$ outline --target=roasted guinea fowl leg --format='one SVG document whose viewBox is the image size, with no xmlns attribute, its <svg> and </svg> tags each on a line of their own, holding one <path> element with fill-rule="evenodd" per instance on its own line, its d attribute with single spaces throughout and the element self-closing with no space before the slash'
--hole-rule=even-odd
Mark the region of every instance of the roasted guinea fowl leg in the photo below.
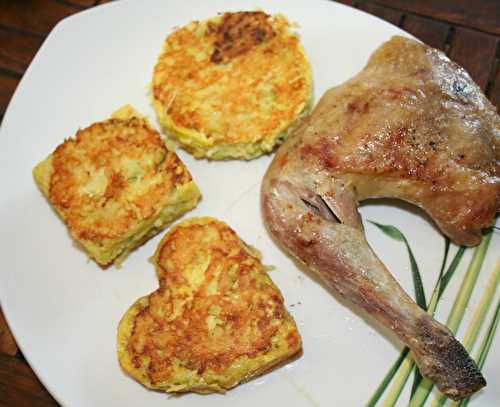
<svg viewBox="0 0 500 407">
<path fill-rule="evenodd" d="M 285 250 L 319 275 L 343 296 L 366 310 L 408 345 L 422 374 L 435 383 L 442 392 L 454 399 L 461 399 L 483 387 L 486 383 L 474 362 L 448 329 L 433 319 L 413 302 L 373 252 L 366 240 L 357 207 L 357 201 L 370 197 L 396 197 L 419 205 L 429 213 L 443 232 L 459 244 L 475 245 L 479 242 L 481 229 L 490 225 L 499 206 L 500 121 L 495 110 L 464 71 L 438 52 L 411 40 L 395 37 L 376 51 L 363 71 L 348 82 L 327 92 L 310 116 L 279 150 L 263 180 L 261 205 L 264 220 L 270 232 Z"/>
<path fill-rule="evenodd" d="M 487 384 L 462 346 L 447 329 L 429 316 L 409 297 L 370 248 L 366 240 L 356 212 L 338 210 L 334 212 L 327 206 L 330 201 L 337 202 L 333 193 L 328 197 L 318 194 L 314 189 L 284 180 L 275 180 L 265 187 L 269 191 L 263 201 L 264 212 L 271 232 L 289 253 L 293 254 L 311 270 L 317 273 L 329 286 L 334 288 L 343 296 L 366 310 L 374 317 L 391 330 L 411 349 L 422 374 L 437 384 L 441 391 L 453 398 L 462 398 Z M 295 219 L 292 225 L 288 219 Z"/>
</svg>

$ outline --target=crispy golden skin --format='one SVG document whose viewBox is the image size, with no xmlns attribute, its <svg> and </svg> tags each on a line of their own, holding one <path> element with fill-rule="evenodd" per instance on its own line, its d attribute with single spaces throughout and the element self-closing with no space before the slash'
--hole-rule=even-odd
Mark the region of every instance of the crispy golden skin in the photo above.
<svg viewBox="0 0 500 407">
<path fill-rule="evenodd" d="M 482 229 L 491 226 L 500 207 L 500 118 L 496 110 L 466 72 L 439 51 L 407 38 L 394 37 L 374 51 L 365 68 L 352 79 L 327 91 L 296 133 L 280 148 L 262 183 L 262 213 L 268 229 L 290 254 L 299 259 L 348 299 L 363 308 L 394 333 L 409 347 L 422 375 L 435 383 L 442 392 L 454 399 L 464 399 L 487 384 L 475 363 L 449 330 L 426 313 L 406 294 L 372 250 L 366 240 L 357 205 L 358 201 L 370 198 L 391 197 L 405 200 L 421 207 L 430 215 L 442 232 L 457 244 L 472 246 L 480 242 Z"/>
<path fill-rule="evenodd" d="M 169 35 L 154 70 L 153 79 L 153 103 L 160 123 L 165 131 L 180 142 L 181 146 L 198 158 L 223 159 L 250 159 L 271 151 L 278 144 L 293 130 L 310 107 L 312 96 L 311 69 L 297 36 L 291 32 L 289 22 L 283 16 L 271 16 L 259 11 L 251 12 L 226 13 L 202 22 L 192 22 Z"/>
<path fill-rule="evenodd" d="M 103 266 L 123 259 L 129 252 L 162 229 L 169 223 L 196 205 L 201 196 L 187 169 L 174 152 L 168 150 L 158 132 L 151 127 L 147 121 L 130 107 L 126 106 L 113 115 L 111 119 L 93 124 L 85 129 L 78 130 L 75 137 L 64 141 L 48 158 L 38 164 L 33 171 L 35 181 L 66 224 L 73 238 L 85 248 L 91 258 Z"/>
<path fill-rule="evenodd" d="M 221 392 L 265 371 L 296 354 L 301 348 L 301 339 L 293 320 L 284 307 L 282 296 L 267 274 L 256 250 L 248 246 L 225 224 L 215 219 L 206 217 L 184 221 L 167 233 L 159 245 L 153 259 L 160 284 L 159 289 L 148 296 L 142 298 L 129 308 L 119 324 L 117 343 L 119 361 L 125 372 L 147 387 L 170 392 Z"/>
</svg>

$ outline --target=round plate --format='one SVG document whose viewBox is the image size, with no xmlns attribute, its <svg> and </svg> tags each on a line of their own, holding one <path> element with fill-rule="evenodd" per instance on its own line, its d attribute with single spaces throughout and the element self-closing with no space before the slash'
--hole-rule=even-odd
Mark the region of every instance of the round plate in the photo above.
<svg viewBox="0 0 500 407">
<path fill-rule="evenodd" d="M 259 211 L 259 183 L 271 159 L 267 156 L 250 162 L 199 162 L 180 150 L 179 155 L 191 171 L 203 194 L 203 200 L 197 208 L 185 216 L 210 215 L 225 221 L 246 241 L 262 250 L 264 262 L 277 267 L 270 275 L 282 291 L 288 308 L 296 320 L 304 342 L 304 355 L 287 365 L 221 395 L 204 396 L 189 394 L 173 399 L 166 394 L 147 390 L 122 372 L 117 361 L 115 342 L 117 324 L 125 311 L 136 299 L 156 289 L 157 282 L 152 265 L 148 262 L 162 234 L 133 252 L 121 268 L 100 269 L 72 242 L 64 226 L 33 183 L 31 168 L 78 129 L 105 118 L 125 103 L 129 103 L 156 123 L 148 92 L 152 69 L 165 37 L 172 29 L 195 19 L 207 18 L 220 12 L 255 9 L 255 1 L 229 0 L 176 2 L 163 0 L 137 1 L 124 0 L 88 10 L 63 20 L 50 34 L 21 81 L 7 111 L 2 124 L 0 157 L 4 174 L 0 203 L 2 266 L 0 292 L 1 304 L 18 343 L 33 369 L 58 401 L 69 406 L 165 406 L 172 402 L 177 406 L 248 406 L 263 405 L 312 406 L 327 405 L 358 406 L 365 403 L 401 350 L 401 344 L 358 309 L 352 307 L 299 270 L 271 241 L 263 226 Z M 312 65 L 316 100 L 328 88 L 344 81 L 362 69 L 372 51 L 395 34 L 404 34 L 396 27 L 354 9 L 330 2 L 286 0 L 261 3 L 268 13 L 282 13 L 295 23 Z M 422 273 L 428 299 L 441 264 L 444 240 L 426 216 L 409 206 L 387 201 L 379 201 L 362 206 L 363 218 L 395 225 L 404 232 L 413 248 Z M 401 243 L 390 239 L 370 224 L 366 223 L 368 239 L 376 251 L 405 288 L 413 293 L 407 253 Z M 484 370 L 489 386 L 472 400 L 476 406 L 490 406 L 500 399 L 500 346 L 493 346 Z M 499 235 L 495 234 L 459 335 L 463 334 L 500 252 Z M 444 322 L 473 250 L 468 250 L 438 309 L 437 318 Z M 409 393 L 406 389 L 400 399 L 405 406 Z"/>
</svg>

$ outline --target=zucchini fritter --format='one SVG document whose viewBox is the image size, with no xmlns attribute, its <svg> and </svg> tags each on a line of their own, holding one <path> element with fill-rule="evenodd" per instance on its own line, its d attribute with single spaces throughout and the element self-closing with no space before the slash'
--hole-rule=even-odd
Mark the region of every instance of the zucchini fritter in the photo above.
<svg viewBox="0 0 500 407">
<path fill-rule="evenodd" d="M 257 250 L 248 246 L 225 224 L 213 218 L 192 218 L 179 224 L 166 234 L 160 243 L 153 258 L 160 284 L 159 289 L 148 296 L 140 298 L 124 315 L 119 325 L 117 342 L 119 360 L 124 371 L 148 388 L 172 392 L 222 392 L 288 359 L 301 350 L 301 340 L 294 321 L 285 309 L 281 294 L 267 274 Z"/>
<path fill-rule="evenodd" d="M 160 231 L 168 224 L 195 206 L 200 198 L 200 193 L 187 169 L 174 152 L 168 150 L 158 132 L 149 125 L 148 121 L 129 106 L 124 106 L 108 120 L 95 123 L 84 129 L 78 130 L 75 137 L 66 140 L 46 159 L 38 164 L 33 171 L 35 181 L 67 226 L 72 237 L 83 246 L 91 258 L 103 266 L 123 260 L 129 252 Z"/>
<path fill-rule="evenodd" d="M 221 159 L 251 159 L 271 151 L 288 136 L 308 110 L 312 101 L 312 84 L 311 69 L 299 39 L 290 29 L 290 23 L 282 15 L 270 16 L 261 11 L 228 13 L 200 22 L 192 22 L 169 35 L 154 70 L 152 85 L 154 106 L 160 123 L 165 131 L 179 142 L 183 148 L 198 158 Z"/>
</svg>

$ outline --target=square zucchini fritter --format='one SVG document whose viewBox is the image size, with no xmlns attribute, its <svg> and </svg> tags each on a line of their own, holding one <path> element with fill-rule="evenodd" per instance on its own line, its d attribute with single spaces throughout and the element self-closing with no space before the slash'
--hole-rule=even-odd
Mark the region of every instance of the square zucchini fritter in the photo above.
<svg viewBox="0 0 500 407">
<path fill-rule="evenodd" d="M 230 227 L 214 218 L 205 217 L 187 220 L 175 226 L 162 239 L 153 258 L 160 284 L 158 290 L 140 299 L 127 310 L 119 325 L 117 343 L 119 361 L 124 371 L 146 387 L 169 392 L 183 392 L 192 391 L 200 393 L 221 392 L 264 372 L 301 351 L 301 339 L 294 321 L 285 308 L 282 295 L 268 275 L 257 250 L 246 245 Z"/>
<path fill-rule="evenodd" d="M 200 198 L 200 193 L 189 172 L 174 152 L 169 151 L 158 132 L 152 128 L 146 119 L 129 106 L 124 106 L 107 120 L 95 123 L 84 129 L 78 130 L 74 138 L 67 139 L 51 154 L 34 168 L 33 173 L 36 183 L 67 226 L 71 235 L 97 263 L 103 266 L 123 260 L 129 252 L 160 231 L 168 224 L 196 205 Z"/>
</svg>

